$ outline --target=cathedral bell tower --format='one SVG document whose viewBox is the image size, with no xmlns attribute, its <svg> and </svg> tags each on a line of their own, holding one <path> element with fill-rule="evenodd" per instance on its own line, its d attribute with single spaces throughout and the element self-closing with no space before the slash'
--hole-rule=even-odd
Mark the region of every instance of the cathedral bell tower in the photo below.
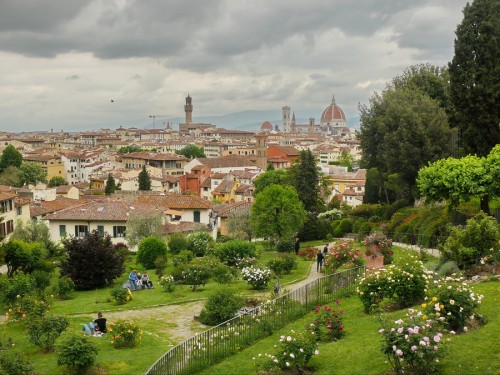
<svg viewBox="0 0 500 375">
<path fill-rule="evenodd" d="M 257 133 L 255 134 L 256 144 L 256 148 L 257 154 L 256 163 L 265 171 L 267 168 L 267 139 L 268 137 L 266 133 Z"/>
<path fill-rule="evenodd" d="M 192 98 L 188 95 L 186 98 L 186 103 L 184 107 L 185 109 L 185 121 L 186 125 L 188 125 L 192 123 L 192 110 L 193 112 Z"/>
</svg>

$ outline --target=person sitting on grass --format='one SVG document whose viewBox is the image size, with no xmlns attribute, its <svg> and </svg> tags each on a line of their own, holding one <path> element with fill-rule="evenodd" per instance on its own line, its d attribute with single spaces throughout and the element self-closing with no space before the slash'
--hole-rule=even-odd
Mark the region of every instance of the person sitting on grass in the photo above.
<svg viewBox="0 0 500 375">
<path fill-rule="evenodd" d="M 96 330 L 100 332 L 99 336 L 106 332 L 106 325 L 107 319 L 103 317 L 101 312 L 98 313 L 98 318 L 88 324 L 84 324 L 82 329 L 86 334 L 90 335 L 94 335 L 94 334 Z"/>
<path fill-rule="evenodd" d="M 150 289 L 148 288 L 153 288 L 153 285 L 149 278 L 149 277 L 146 272 L 144 272 L 141 278 L 141 282 L 144 287 Z"/>
</svg>

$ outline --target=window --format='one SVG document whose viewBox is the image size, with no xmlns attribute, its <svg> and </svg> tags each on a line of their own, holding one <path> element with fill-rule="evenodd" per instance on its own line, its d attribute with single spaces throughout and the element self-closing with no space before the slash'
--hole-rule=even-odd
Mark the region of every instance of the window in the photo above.
<svg viewBox="0 0 500 375">
<path fill-rule="evenodd" d="M 113 226 L 113 237 L 115 238 L 119 237 L 123 237 L 127 236 L 125 234 L 126 230 L 126 226 Z"/>
<path fill-rule="evenodd" d="M 194 211 L 194 219 L 193 221 L 198 223 L 200 222 L 200 218 L 201 216 L 200 211 Z"/>
<path fill-rule="evenodd" d="M 59 225 L 59 229 L 60 237 L 64 237 L 66 234 L 66 225 Z"/>
<path fill-rule="evenodd" d="M 104 226 L 102 225 L 98 225 L 97 228 L 98 233 L 100 237 L 104 237 Z"/>
<path fill-rule="evenodd" d="M 75 225 L 75 237 L 84 237 L 88 232 L 88 226 L 84 225 Z"/>
<path fill-rule="evenodd" d="M 20 206 L 16 208 L 16 212 L 18 216 L 22 215 L 22 207 Z"/>
</svg>

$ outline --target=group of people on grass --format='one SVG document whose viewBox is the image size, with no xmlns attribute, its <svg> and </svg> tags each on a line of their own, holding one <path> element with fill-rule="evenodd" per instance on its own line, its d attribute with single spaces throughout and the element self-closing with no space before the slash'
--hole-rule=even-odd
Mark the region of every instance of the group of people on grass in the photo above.
<svg viewBox="0 0 500 375">
<path fill-rule="evenodd" d="M 145 272 L 141 275 L 137 270 L 133 270 L 129 275 L 129 279 L 130 289 L 134 291 L 136 291 L 140 289 L 149 289 L 153 288 L 153 285 L 147 273 Z"/>
</svg>

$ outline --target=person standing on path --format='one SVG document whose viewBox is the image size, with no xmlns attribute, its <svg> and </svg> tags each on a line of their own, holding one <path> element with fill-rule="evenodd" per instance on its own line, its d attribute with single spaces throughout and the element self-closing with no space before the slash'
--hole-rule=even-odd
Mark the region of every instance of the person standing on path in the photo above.
<svg viewBox="0 0 500 375">
<path fill-rule="evenodd" d="M 326 255 L 328 252 L 328 244 L 325 244 L 324 248 L 323 249 L 323 254 L 325 258 L 326 256 Z"/>
<path fill-rule="evenodd" d="M 323 263 L 324 255 L 320 249 L 317 254 L 317 272 L 321 272 L 322 267 Z"/>
<path fill-rule="evenodd" d="M 296 255 L 298 255 L 300 248 L 300 241 L 298 237 L 295 239 L 295 243 L 294 247 Z"/>
</svg>

